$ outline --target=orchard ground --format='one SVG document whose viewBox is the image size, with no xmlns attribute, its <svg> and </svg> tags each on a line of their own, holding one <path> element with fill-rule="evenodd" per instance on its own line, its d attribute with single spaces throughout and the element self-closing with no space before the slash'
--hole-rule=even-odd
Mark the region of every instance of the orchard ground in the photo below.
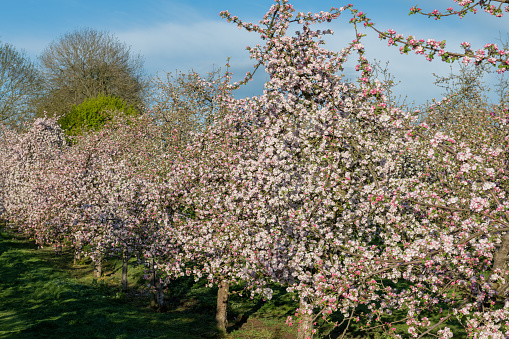
<svg viewBox="0 0 509 339">
<path fill-rule="evenodd" d="M 3 226 L 0 233 L 0 338 L 185 338 L 219 338 L 214 321 L 217 288 L 206 288 L 206 280 L 195 282 L 190 278 L 180 278 L 170 286 L 166 295 L 168 306 L 166 311 L 157 311 L 148 307 L 149 301 L 147 293 L 144 289 L 143 268 L 129 269 L 129 291 L 125 293 L 120 292 L 120 279 L 121 263 L 114 258 L 106 263 L 104 277 L 98 280 L 93 278 L 93 266 L 87 260 L 73 266 L 72 252 L 65 251 L 60 256 L 50 247 L 39 249 L 33 242 L 6 230 Z M 274 298 L 270 301 L 240 297 L 233 293 L 230 298 L 228 338 L 291 339 L 296 337 L 296 327 L 285 326 L 285 320 L 299 304 L 281 288 L 275 288 Z M 342 335 L 341 327 L 331 332 L 331 326 L 321 325 L 322 338 L 335 338 Z M 375 332 L 369 333 L 354 331 L 344 338 L 384 338 Z"/>
<path fill-rule="evenodd" d="M 181 279 L 171 286 L 167 294 L 168 310 L 161 313 L 148 308 L 148 295 L 143 290 L 143 269 L 132 269 L 129 275 L 130 282 L 128 294 L 120 292 L 120 264 L 114 260 L 108 261 L 104 278 L 97 280 L 93 279 L 92 265 L 85 263 L 81 265 L 72 265 L 72 253 L 66 252 L 58 256 L 50 246 L 39 250 L 33 242 L 2 231 L 0 237 L 0 338 L 189 338 L 217 338 L 214 319 L 217 289 L 205 287 L 206 280 L 196 283 L 191 279 Z M 231 296 L 229 338 L 294 338 L 294 329 L 283 324 L 287 313 L 294 309 L 291 298 L 280 298 L 269 303 Z"/>
</svg>

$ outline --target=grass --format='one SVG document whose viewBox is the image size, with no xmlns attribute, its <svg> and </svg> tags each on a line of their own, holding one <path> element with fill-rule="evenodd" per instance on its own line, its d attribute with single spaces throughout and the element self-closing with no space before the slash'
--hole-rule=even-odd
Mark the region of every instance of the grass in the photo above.
<svg viewBox="0 0 509 339">
<path fill-rule="evenodd" d="M 204 281 L 195 282 L 188 278 L 182 278 L 170 285 L 167 295 L 168 311 L 158 312 L 148 307 L 149 299 L 142 289 L 142 269 L 130 269 L 129 280 L 129 291 L 125 293 L 120 292 L 120 263 L 113 259 L 105 264 L 105 276 L 98 280 L 93 278 L 92 264 L 72 265 L 72 254 L 66 252 L 57 256 L 52 248 L 38 249 L 33 242 L 2 231 L 0 235 L 0 338 L 174 338 L 191 339 L 218 338 L 214 321 L 217 289 L 206 287 Z M 229 338 L 295 338 L 295 330 L 285 325 L 286 316 L 295 309 L 291 299 L 282 298 L 265 303 L 257 299 L 242 298 L 232 294 L 229 306 Z"/>
<path fill-rule="evenodd" d="M 141 304 L 148 304 L 147 298 L 136 298 L 136 292 L 129 296 L 121 293 L 111 284 L 114 277 L 98 280 L 93 280 L 90 268 L 84 266 L 72 268 L 72 255 L 55 256 L 53 249 L 37 249 L 33 243 L 1 233 L 0 246 L 0 338 L 70 338 L 74 337 L 85 338 L 216 338 L 213 317 L 207 312 L 199 312 L 195 309 L 185 309 L 180 312 L 157 313 Z"/>
<path fill-rule="evenodd" d="M 159 312 L 150 308 L 148 295 L 143 290 L 143 268 L 130 268 L 128 293 L 120 292 L 121 262 L 116 260 L 109 260 L 104 266 L 104 277 L 98 280 L 93 278 L 93 269 L 90 262 L 85 261 L 80 265 L 73 265 L 72 253 L 65 252 L 57 256 L 52 248 L 38 249 L 33 242 L 5 232 L 0 227 L 0 338 L 138 338 L 211 339 L 220 338 L 215 328 L 215 315 L 217 288 L 208 288 L 204 280 L 196 282 L 187 276 L 171 283 L 166 294 L 167 310 Z M 230 295 L 228 315 L 229 319 L 228 339 L 296 339 L 296 328 L 285 325 L 286 318 L 293 314 L 299 304 L 282 288 L 274 288 L 273 298 L 269 301 L 241 297 L 234 293 Z M 360 324 L 353 323 L 347 338 L 384 338 L 379 332 L 367 333 L 360 331 Z M 336 338 L 341 335 L 342 329 L 319 323 L 319 331 L 323 338 Z M 384 321 L 392 322 L 402 315 L 397 312 L 391 316 L 384 317 Z M 430 319 L 437 320 L 440 314 L 429 314 Z M 397 327 L 406 332 L 406 324 L 398 324 Z M 242 289 L 233 286 L 233 291 Z"/>
</svg>

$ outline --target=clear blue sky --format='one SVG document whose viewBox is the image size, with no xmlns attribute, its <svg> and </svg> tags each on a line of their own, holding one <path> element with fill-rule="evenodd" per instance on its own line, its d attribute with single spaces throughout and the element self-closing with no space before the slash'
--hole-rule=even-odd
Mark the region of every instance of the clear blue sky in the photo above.
<svg viewBox="0 0 509 339">
<path fill-rule="evenodd" d="M 244 47 L 258 42 L 256 35 L 239 30 L 219 17 L 219 11 L 227 10 L 247 21 L 258 22 L 273 3 L 273 0 L 195 0 L 189 1 L 149 0 L 0 0 L 0 41 L 9 43 L 27 52 L 34 60 L 49 43 L 67 32 L 84 27 L 109 31 L 132 47 L 133 52 L 143 55 L 145 60 L 145 68 L 149 74 L 163 76 L 165 72 L 195 70 L 203 74 L 226 63 L 227 57 L 231 57 L 231 66 L 237 80 L 248 71 L 252 70 L 252 63 Z M 379 29 L 395 29 L 398 33 L 411 34 L 418 38 L 446 40 L 450 50 L 461 51 L 459 44 L 464 41 L 470 41 L 473 49 L 482 48 L 485 43 L 499 43 L 500 35 L 505 39 L 509 28 L 509 14 L 500 20 L 483 13 L 463 18 L 447 18 L 437 21 L 421 16 L 408 16 L 409 8 L 418 3 L 423 10 L 443 9 L 456 4 L 451 0 L 338 0 L 296 0 L 291 2 L 297 11 L 326 11 L 350 3 L 367 14 Z M 444 75 L 449 74 L 449 66 L 437 60 L 431 63 L 425 60 L 422 56 L 400 55 L 397 48 L 388 48 L 384 42 L 380 42 L 373 31 L 366 30 L 368 37 L 364 40 L 368 58 L 380 60 L 383 64 L 390 59 L 389 70 L 402 83 L 396 87 L 396 92 L 420 104 L 434 97 L 441 98 L 442 89 L 435 87 L 433 73 Z M 335 31 L 335 35 L 327 40 L 327 48 L 338 51 L 353 39 L 352 28 L 348 23 L 349 17 L 345 16 L 321 28 L 330 27 Z M 261 92 L 265 76 L 263 72 L 241 92 L 240 96 L 255 95 Z M 345 72 L 347 76 L 355 77 L 352 62 Z"/>
</svg>

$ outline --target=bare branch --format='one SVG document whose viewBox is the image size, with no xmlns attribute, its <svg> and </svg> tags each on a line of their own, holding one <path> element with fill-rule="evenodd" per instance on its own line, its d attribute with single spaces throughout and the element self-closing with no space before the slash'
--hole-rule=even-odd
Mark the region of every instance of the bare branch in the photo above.
<svg viewBox="0 0 509 339">
<path fill-rule="evenodd" d="M 117 96 L 127 101 L 127 103 L 138 107 L 142 104 L 148 89 L 149 83 L 143 71 L 143 61 L 140 55 L 133 55 L 129 47 L 109 33 L 86 28 L 69 33 L 54 41 L 43 51 L 40 57 L 41 69 L 44 79 L 44 84 L 47 95 L 47 99 L 40 103 L 40 111 L 45 110 L 49 113 L 64 114 L 71 106 L 81 104 L 85 99 L 103 95 Z"/>
</svg>

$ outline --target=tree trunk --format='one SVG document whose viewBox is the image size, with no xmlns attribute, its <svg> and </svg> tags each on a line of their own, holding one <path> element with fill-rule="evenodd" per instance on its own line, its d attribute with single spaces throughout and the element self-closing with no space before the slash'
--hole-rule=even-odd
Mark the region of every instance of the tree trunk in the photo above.
<svg viewBox="0 0 509 339">
<path fill-rule="evenodd" d="M 74 253 L 74 257 L 73 264 L 75 265 L 79 264 L 78 263 L 81 259 L 81 251 L 79 249 L 75 249 Z"/>
<path fill-rule="evenodd" d="M 102 256 L 98 256 L 100 257 L 95 261 L 94 262 L 94 277 L 96 278 L 100 278 L 102 275 Z"/>
<path fill-rule="evenodd" d="M 164 309 L 165 305 L 164 295 L 161 284 L 156 272 L 155 265 L 155 260 L 153 259 L 152 258 L 150 266 L 151 274 L 151 282 L 154 289 L 154 290 L 150 295 L 150 303 L 151 307 L 156 308 L 160 310 Z"/>
<path fill-rule="evenodd" d="M 503 240 L 500 248 L 496 252 L 494 258 L 493 266 L 493 270 L 497 269 L 501 269 L 501 276 L 507 281 L 508 277 L 506 273 L 508 267 L 507 263 L 509 252 L 509 233 L 507 233 L 503 236 Z M 492 286 L 497 292 L 499 297 L 504 297 L 505 293 L 504 290 L 508 287 L 507 283 L 503 285 L 498 283 L 493 283 Z"/>
<path fill-rule="evenodd" d="M 122 287 L 122 291 L 125 292 L 127 291 L 127 287 L 128 283 L 127 277 L 128 265 L 127 267 L 128 261 L 127 251 L 125 250 L 123 251 L 122 266 L 122 276 L 121 281 Z"/>
<path fill-rule="evenodd" d="M 301 298 L 300 303 L 301 315 L 302 319 L 299 322 L 298 328 L 297 339 L 308 339 L 313 337 L 313 314 L 308 314 L 307 311 L 306 304 L 307 298 Z M 305 314 L 301 314 L 304 310 Z"/>
<path fill-rule="evenodd" d="M 81 251 L 82 249 L 81 236 L 79 236 L 76 243 L 74 253 L 74 265 L 77 265 L 78 263 L 81 259 Z"/>
<path fill-rule="evenodd" d="M 217 328 L 221 333 L 226 334 L 226 328 L 228 324 L 227 319 L 227 310 L 229 290 L 229 284 L 226 280 L 222 280 L 218 286 L 217 304 L 216 313 L 216 324 Z"/>
<path fill-rule="evenodd" d="M 60 241 L 59 242 L 55 244 L 55 254 L 57 255 L 61 255 L 62 253 L 62 245 Z"/>
</svg>

